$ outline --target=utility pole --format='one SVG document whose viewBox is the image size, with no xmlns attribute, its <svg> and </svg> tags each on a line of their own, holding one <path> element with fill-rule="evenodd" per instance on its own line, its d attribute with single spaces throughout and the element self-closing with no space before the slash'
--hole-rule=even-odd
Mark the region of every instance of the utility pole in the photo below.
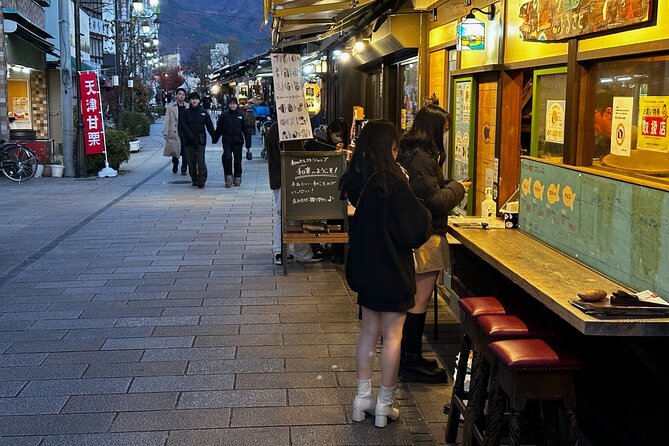
<svg viewBox="0 0 669 446">
<path fill-rule="evenodd" d="M 115 42 L 116 74 L 119 80 L 119 84 L 117 87 L 117 108 L 116 125 L 119 125 L 121 114 L 124 108 L 123 99 L 123 86 L 125 81 L 123 76 L 122 55 L 122 8 L 122 0 L 115 0 Z"/>
<path fill-rule="evenodd" d="M 73 91 L 71 65 L 70 36 L 70 17 L 69 0 L 59 0 L 59 34 L 61 62 L 60 60 L 61 70 L 60 76 L 61 84 L 60 94 L 61 106 L 61 119 L 63 140 L 62 145 L 63 149 L 64 175 L 67 177 L 73 177 L 75 173 L 74 165 L 73 146 L 74 141 L 73 112 Z"/>
</svg>

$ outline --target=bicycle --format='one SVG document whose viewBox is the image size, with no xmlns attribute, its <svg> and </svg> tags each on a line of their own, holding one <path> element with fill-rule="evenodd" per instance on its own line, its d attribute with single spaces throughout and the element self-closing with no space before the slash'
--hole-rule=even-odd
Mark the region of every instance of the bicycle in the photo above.
<svg viewBox="0 0 669 446">
<path fill-rule="evenodd" d="M 0 170 L 9 180 L 17 182 L 26 181 L 34 177 L 36 172 L 38 163 L 37 158 L 34 152 L 28 148 L 20 144 L 13 142 L 7 142 L 4 140 L 0 140 Z"/>
</svg>

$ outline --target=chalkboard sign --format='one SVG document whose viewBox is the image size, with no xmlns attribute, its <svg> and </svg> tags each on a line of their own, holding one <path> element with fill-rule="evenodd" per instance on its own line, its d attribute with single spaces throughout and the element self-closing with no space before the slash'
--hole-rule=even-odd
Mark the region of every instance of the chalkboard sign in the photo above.
<svg viewBox="0 0 669 446">
<path fill-rule="evenodd" d="M 345 152 L 319 151 L 297 151 L 293 152 L 281 152 L 282 175 L 281 182 L 283 219 L 288 220 L 310 220 L 345 219 L 347 214 L 346 202 L 340 199 L 340 193 L 338 188 L 339 180 L 346 170 Z"/>
</svg>

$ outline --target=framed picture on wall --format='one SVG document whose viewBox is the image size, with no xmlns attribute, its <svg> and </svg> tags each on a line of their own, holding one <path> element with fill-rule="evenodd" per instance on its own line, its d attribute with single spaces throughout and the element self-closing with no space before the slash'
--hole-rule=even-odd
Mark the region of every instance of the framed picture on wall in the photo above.
<svg viewBox="0 0 669 446">
<path fill-rule="evenodd" d="M 452 164 L 451 177 L 457 181 L 474 177 L 476 135 L 475 137 L 476 111 L 476 83 L 473 77 L 462 77 L 454 80 L 453 96 L 451 138 L 451 156 Z M 456 212 L 466 214 L 473 214 L 473 193 L 468 193 L 462 203 L 456 208 Z M 475 184 L 469 189 L 474 190 Z"/>
</svg>

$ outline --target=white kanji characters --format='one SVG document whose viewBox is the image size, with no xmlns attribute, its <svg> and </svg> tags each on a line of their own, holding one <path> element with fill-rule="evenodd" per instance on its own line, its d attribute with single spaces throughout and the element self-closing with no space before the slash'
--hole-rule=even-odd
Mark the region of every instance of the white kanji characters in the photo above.
<svg viewBox="0 0 669 446">
<path fill-rule="evenodd" d="M 99 116 L 97 115 L 88 115 L 86 119 L 88 126 L 88 130 L 98 130 L 99 128 Z"/>
<path fill-rule="evenodd" d="M 84 83 L 86 90 L 86 96 L 97 94 L 98 92 L 96 89 L 96 80 L 94 79 L 88 79 L 90 80 L 85 80 Z"/>
<path fill-rule="evenodd" d="M 86 112 L 94 112 L 98 111 L 98 103 L 97 98 L 88 98 L 90 99 L 86 99 L 85 103 L 86 105 Z"/>
<path fill-rule="evenodd" d="M 88 145 L 91 146 L 100 146 L 101 144 L 101 132 L 91 132 L 87 134 L 88 140 Z"/>
</svg>

